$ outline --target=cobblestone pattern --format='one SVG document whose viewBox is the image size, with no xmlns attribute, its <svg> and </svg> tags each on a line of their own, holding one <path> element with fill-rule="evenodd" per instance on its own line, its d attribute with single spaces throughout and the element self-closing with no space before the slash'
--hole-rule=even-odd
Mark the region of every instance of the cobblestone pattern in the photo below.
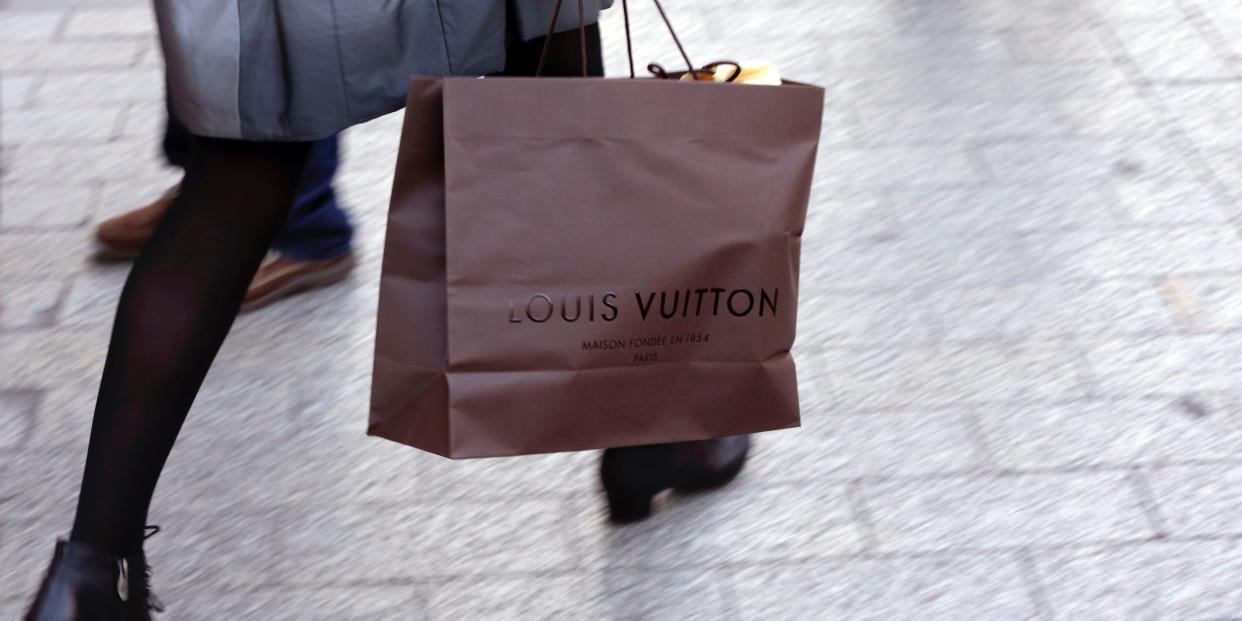
<svg viewBox="0 0 1242 621">
<path fill-rule="evenodd" d="M 241 317 L 193 411 L 160 488 L 152 516 L 167 532 L 150 543 L 157 585 L 175 619 L 1067 619 L 1242 619 L 1242 238 L 1242 4 L 1218 0 L 791 0 L 775 3 L 667 1 L 694 58 L 764 58 L 776 61 L 786 75 L 828 87 L 825 130 L 805 245 L 799 346 L 805 428 L 761 436 L 752 467 L 730 488 L 709 495 L 669 498 L 650 522 L 620 530 L 604 525 L 591 454 L 452 463 L 362 436 L 385 205 L 400 120 L 391 116 L 348 131 L 339 187 L 360 228 L 361 267 L 347 284 Z M 111 0 L 0 0 L 0 618 L 16 618 L 71 513 L 111 316 L 126 267 L 90 263 L 90 223 L 151 199 L 179 176 L 160 162 L 161 66 L 148 7 Z M 649 5 L 634 3 L 639 61 L 678 59 Z M 605 21 L 610 73 L 625 73 L 619 15 Z"/>
</svg>

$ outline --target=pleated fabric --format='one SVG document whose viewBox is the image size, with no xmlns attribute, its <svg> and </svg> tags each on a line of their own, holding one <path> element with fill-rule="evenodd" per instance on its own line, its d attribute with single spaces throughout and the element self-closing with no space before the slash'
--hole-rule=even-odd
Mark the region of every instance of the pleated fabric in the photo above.
<svg viewBox="0 0 1242 621">
<path fill-rule="evenodd" d="M 314 140 L 398 109 L 404 104 L 407 85 L 411 75 L 483 75 L 500 71 L 504 66 L 506 43 L 515 39 L 528 40 L 545 33 L 556 0 L 154 0 L 165 58 L 169 95 L 175 116 L 195 135 L 252 140 Z M 578 28 L 577 1 L 565 0 L 555 31 Z M 593 24 L 613 0 L 585 0 L 585 22 Z"/>
</svg>

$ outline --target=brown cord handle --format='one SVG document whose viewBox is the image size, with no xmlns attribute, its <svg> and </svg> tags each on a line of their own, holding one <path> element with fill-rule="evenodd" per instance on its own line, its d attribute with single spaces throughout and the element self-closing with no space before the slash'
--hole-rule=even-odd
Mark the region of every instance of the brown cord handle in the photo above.
<svg viewBox="0 0 1242 621">
<path fill-rule="evenodd" d="M 723 66 L 733 66 L 733 71 L 724 81 L 728 83 L 734 82 L 740 75 L 742 71 L 741 65 L 734 61 L 721 60 L 710 63 L 698 69 L 699 72 L 710 73 L 714 75 L 716 68 Z M 679 79 L 689 72 L 668 72 L 663 66 L 658 63 L 651 63 L 647 66 L 647 70 L 654 76 L 661 79 Z"/>
<path fill-rule="evenodd" d="M 699 72 L 703 69 L 696 70 L 678 37 L 659 0 L 653 0 L 656 7 L 681 55 L 687 66 L 687 72 L 693 75 L 697 80 Z M 536 77 L 542 76 L 551 42 L 564 0 L 557 0 L 552 15 L 536 72 Z M 577 0 L 579 40 L 582 76 L 588 77 L 584 0 Z M 621 0 L 625 25 L 627 53 L 631 78 L 635 78 L 632 44 L 627 0 Z M 737 63 L 714 63 L 708 67 L 721 64 L 735 64 Z"/>
<path fill-rule="evenodd" d="M 557 0 L 554 9 L 545 38 L 535 76 L 538 77 L 542 76 L 550 46 L 552 36 L 562 8 L 563 0 Z M 582 77 L 588 77 L 587 51 L 586 44 L 584 0 L 577 0 L 579 31 L 580 57 Z"/>
</svg>

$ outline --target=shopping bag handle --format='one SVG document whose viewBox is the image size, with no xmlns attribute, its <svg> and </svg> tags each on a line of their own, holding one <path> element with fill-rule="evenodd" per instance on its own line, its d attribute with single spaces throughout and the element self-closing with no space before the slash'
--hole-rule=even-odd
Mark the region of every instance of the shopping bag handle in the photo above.
<svg viewBox="0 0 1242 621">
<path fill-rule="evenodd" d="M 541 77 L 543 73 L 552 38 L 563 4 L 563 0 L 557 0 L 549 24 L 537 67 L 535 77 Z M 580 55 L 582 77 L 588 77 L 587 51 L 586 40 L 584 0 L 577 0 Z"/>
<path fill-rule="evenodd" d="M 741 69 L 735 63 L 728 61 L 720 61 L 696 70 L 673 27 L 659 0 L 652 0 L 656 7 L 681 55 L 687 66 L 687 71 L 697 80 L 700 72 L 712 70 L 719 65 L 733 65 L 737 68 L 728 82 L 737 77 Z M 582 77 L 588 77 L 584 0 L 577 0 L 580 56 Z M 563 0 L 557 0 L 548 28 L 535 76 L 542 76 L 552 37 L 563 4 Z M 625 27 L 627 54 L 630 74 L 630 78 L 636 78 L 627 0 L 621 0 Z M 668 77 L 668 73 L 661 67 L 653 63 L 647 68 L 658 77 Z"/>
<path fill-rule="evenodd" d="M 742 68 L 739 62 L 723 60 L 713 62 L 700 67 L 697 71 L 714 75 L 717 69 L 722 66 L 728 66 L 733 68 L 732 72 L 724 81 L 728 83 L 734 82 L 741 74 Z M 669 72 L 661 65 L 655 62 L 648 64 L 647 69 L 653 76 L 662 79 L 679 79 L 688 72 Z"/>
</svg>

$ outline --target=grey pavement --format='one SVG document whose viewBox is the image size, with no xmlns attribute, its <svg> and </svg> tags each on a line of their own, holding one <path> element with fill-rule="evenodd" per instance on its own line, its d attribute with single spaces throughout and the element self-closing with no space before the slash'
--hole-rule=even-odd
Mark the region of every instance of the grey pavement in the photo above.
<svg viewBox="0 0 1242 621">
<path fill-rule="evenodd" d="M 694 58 L 773 59 L 786 76 L 828 87 L 824 133 L 805 241 L 799 361 L 805 426 L 759 437 L 752 465 L 733 486 L 715 493 L 666 499 L 650 522 L 621 529 L 606 526 L 591 453 L 455 463 L 364 436 L 380 247 L 400 121 L 395 115 L 349 130 L 338 188 L 360 227 L 361 266 L 347 283 L 241 317 L 207 382 L 159 488 L 151 518 L 166 531 L 149 543 L 157 592 L 169 603 L 168 619 L 795 619 L 1177 620 L 1242 619 L 1242 37 L 1242 3 L 1218 0 L 788 0 L 777 2 L 666 0 Z M 149 201 L 179 176 L 158 159 L 162 70 L 147 4 L 110 0 L 0 0 L 0 594 L 0 618 L 18 618 L 57 537 L 69 527 L 109 325 L 126 267 L 89 261 L 91 223 Z M 640 62 L 679 60 L 649 5 L 633 2 Z M 604 23 L 609 71 L 625 73 L 619 14 Z"/>
</svg>

